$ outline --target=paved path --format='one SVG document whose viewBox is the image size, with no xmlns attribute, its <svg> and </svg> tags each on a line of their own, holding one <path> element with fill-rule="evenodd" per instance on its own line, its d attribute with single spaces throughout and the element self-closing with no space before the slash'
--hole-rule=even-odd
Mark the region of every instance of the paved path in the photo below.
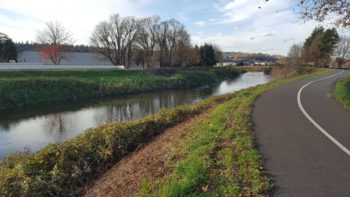
<svg viewBox="0 0 350 197">
<path fill-rule="evenodd" d="M 331 97 L 335 82 L 350 73 L 343 71 L 338 71 L 338 73 L 325 75 L 321 77 L 297 81 L 277 88 L 267 92 L 258 99 L 255 104 L 253 117 L 255 122 L 255 128 L 258 146 L 264 159 L 264 165 L 274 182 L 275 188 L 274 196 L 305 196 L 309 197 L 316 196 L 350 196 L 350 156 L 349 152 L 350 146 L 350 112 L 344 108 Z M 301 92 L 300 89 L 311 81 L 315 81 L 307 86 Z M 298 105 L 297 96 L 300 91 L 300 105 Z M 324 78 L 328 76 L 330 77 L 319 81 L 315 80 Z M 300 109 L 304 108 L 304 113 Z"/>
</svg>

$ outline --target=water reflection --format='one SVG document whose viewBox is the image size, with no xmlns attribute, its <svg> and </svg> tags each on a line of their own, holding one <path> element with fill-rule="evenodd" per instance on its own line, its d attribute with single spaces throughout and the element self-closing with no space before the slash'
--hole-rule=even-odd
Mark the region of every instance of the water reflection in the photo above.
<svg viewBox="0 0 350 197">
<path fill-rule="evenodd" d="M 265 75 L 262 73 L 246 73 L 237 78 L 236 79 L 223 81 L 218 87 L 214 89 L 212 95 L 220 95 L 229 93 L 234 92 L 240 90 L 244 88 L 255 86 L 260 84 L 264 84 L 269 81 L 269 76 Z"/>
<path fill-rule="evenodd" d="M 192 104 L 212 95 L 218 95 L 236 91 L 245 88 L 269 82 L 269 78 L 262 73 L 247 73 L 234 80 L 225 81 L 214 88 L 202 88 L 194 90 L 172 91 L 166 91 L 125 96 L 114 98 L 109 98 L 88 100 L 71 103 L 64 103 L 53 106 L 51 105 L 29 106 L 14 110 L 4 111 L 0 111 L 0 158 L 9 152 L 19 151 L 23 151 L 25 147 L 29 147 L 34 151 L 39 149 L 48 144 L 57 142 L 72 138 L 87 128 L 94 127 L 101 124 L 116 121 L 121 122 L 134 120 L 157 112 L 162 108 L 169 108 L 184 104 Z"/>
</svg>

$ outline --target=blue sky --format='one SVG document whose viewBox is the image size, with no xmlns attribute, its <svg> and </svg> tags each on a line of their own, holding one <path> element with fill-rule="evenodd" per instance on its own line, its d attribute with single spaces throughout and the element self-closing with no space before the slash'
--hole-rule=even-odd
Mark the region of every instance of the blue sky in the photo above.
<svg viewBox="0 0 350 197">
<path fill-rule="evenodd" d="M 318 24 L 313 21 L 306 22 L 300 21 L 295 6 L 296 0 L 270 0 L 268 4 L 263 0 L 0 0 L 0 31 L 7 34 L 16 41 L 34 41 L 38 30 L 42 29 L 47 21 L 55 20 L 64 24 L 73 34 L 77 44 L 89 44 L 89 38 L 96 24 L 103 20 L 107 20 L 110 15 L 118 13 L 124 16 L 132 15 L 139 17 L 158 15 L 164 20 L 174 18 L 180 21 L 186 26 L 190 33 L 194 44 L 200 44 L 207 42 L 217 44 L 225 51 L 259 52 L 285 55 L 292 44 L 303 42 L 305 39 Z"/>
</svg>

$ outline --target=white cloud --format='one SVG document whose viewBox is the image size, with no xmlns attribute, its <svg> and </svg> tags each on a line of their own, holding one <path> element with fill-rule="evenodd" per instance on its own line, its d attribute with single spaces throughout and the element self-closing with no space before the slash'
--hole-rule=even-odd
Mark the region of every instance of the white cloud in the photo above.
<svg viewBox="0 0 350 197">
<path fill-rule="evenodd" d="M 198 21 L 194 23 L 199 27 L 201 27 L 205 26 L 206 22 L 204 21 Z"/>
<path fill-rule="evenodd" d="M 228 32 L 219 35 L 215 34 L 210 35 L 198 34 L 192 36 L 193 43 L 202 44 L 206 42 L 219 44 L 224 51 L 233 51 L 256 52 L 262 52 L 267 53 L 280 54 L 285 55 L 288 51 L 290 46 L 294 43 L 299 43 L 304 41 L 304 40 L 311 32 L 316 25 L 313 21 L 302 25 L 298 23 L 290 23 L 278 25 L 273 28 L 268 28 L 262 27 L 255 29 L 241 29 L 238 31 Z"/>
<path fill-rule="evenodd" d="M 311 32 L 318 23 L 310 22 L 303 24 L 298 21 L 298 16 L 292 9 L 296 0 L 271 0 L 267 3 L 263 3 L 265 0 L 232 0 L 227 3 L 227 0 L 218 0 L 214 1 L 202 0 L 198 1 L 192 0 L 180 0 L 176 1 L 170 0 L 0 0 L 0 31 L 7 34 L 16 41 L 35 41 L 37 31 L 42 29 L 47 21 L 55 20 L 64 24 L 74 35 L 77 44 L 88 44 L 90 36 L 96 25 L 100 22 L 108 19 L 110 15 L 118 13 L 124 16 L 131 15 L 137 16 L 156 15 L 161 15 L 163 19 L 176 18 L 186 25 L 192 33 L 192 39 L 194 43 L 200 44 L 206 42 L 211 42 L 220 45 L 223 50 L 229 51 L 233 50 L 238 51 L 265 52 L 282 54 L 286 54 L 290 45 L 294 42 L 298 43 L 303 41 Z"/>
<path fill-rule="evenodd" d="M 236 10 L 245 6 L 249 3 L 249 0 L 236 0 L 232 1 L 228 3 L 223 7 L 225 11 L 226 10 Z M 253 3 L 256 4 L 256 2 Z"/>
<path fill-rule="evenodd" d="M 202 21 L 203 24 L 211 24 L 212 27 L 219 29 L 223 27 L 232 26 L 233 28 L 219 35 L 215 33 L 207 34 L 197 34 L 192 37 L 193 42 L 200 44 L 205 42 L 216 43 L 221 46 L 223 50 L 228 51 L 264 52 L 269 53 L 281 54 L 285 55 L 288 51 L 291 44 L 295 43 L 303 42 L 317 24 L 316 22 L 308 22 L 304 24 L 298 21 L 298 16 L 292 9 L 293 4 L 292 0 L 271 0 L 266 4 L 259 5 L 256 1 L 244 0 L 234 0 L 226 4 L 225 4 L 218 8 L 218 12 L 221 13 L 221 18 L 217 18 L 214 22 L 209 20 L 205 23 Z"/>
<path fill-rule="evenodd" d="M 225 24 L 229 23 L 233 24 L 268 16 L 272 16 L 278 12 L 282 10 L 289 9 L 293 4 L 292 0 L 271 0 L 267 3 L 260 5 L 257 1 L 245 0 L 234 0 L 219 8 L 219 12 L 223 13 L 223 18 L 219 21 L 216 22 L 220 24 Z"/>
</svg>

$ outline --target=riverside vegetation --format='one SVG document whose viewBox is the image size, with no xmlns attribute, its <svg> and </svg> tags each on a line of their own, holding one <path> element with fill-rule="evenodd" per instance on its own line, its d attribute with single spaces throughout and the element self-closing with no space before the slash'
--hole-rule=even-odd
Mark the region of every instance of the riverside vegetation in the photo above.
<svg viewBox="0 0 350 197">
<path fill-rule="evenodd" d="M 345 78 L 337 82 L 336 87 L 334 93 L 333 93 L 337 101 L 338 101 L 343 104 L 346 108 L 350 110 L 350 75 Z"/>
<path fill-rule="evenodd" d="M 162 110 L 156 114 L 136 121 L 125 123 L 113 123 L 90 129 L 73 139 L 63 143 L 50 145 L 37 153 L 20 153 L 9 155 L 0 163 L 0 196 L 70 196 L 81 195 L 85 184 L 97 178 L 114 164 L 135 150 L 139 145 L 148 141 L 165 130 L 189 118 L 197 115 L 210 109 L 214 109 L 208 118 L 189 132 L 196 137 L 189 141 L 185 149 L 180 151 L 187 153 L 186 157 L 177 161 L 170 179 L 164 180 L 159 180 L 159 184 L 146 183 L 141 193 L 145 195 L 160 194 L 164 196 L 184 196 L 195 194 L 208 196 L 216 194 L 246 194 L 257 195 L 264 194 L 271 189 L 271 185 L 266 177 L 262 172 L 259 155 L 254 144 L 253 127 L 251 116 L 253 103 L 257 97 L 265 91 L 291 81 L 313 75 L 309 74 L 306 75 L 296 75 L 267 84 L 230 94 L 207 99 L 192 106 L 188 105 Z M 325 71 L 316 70 L 318 74 Z M 224 141 L 226 146 L 222 146 Z"/>
<path fill-rule="evenodd" d="M 152 91 L 168 89 L 177 89 L 192 88 L 207 85 L 211 85 L 225 79 L 233 78 L 239 75 L 241 71 L 233 67 L 217 68 L 198 68 L 188 69 L 164 69 L 149 71 L 125 70 L 101 70 L 69 71 L 0 71 L 0 109 L 9 108 L 27 104 L 32 104 L 53 102 L 69 100 L 77 100 L 85 98 L 91 98 Z"/>
<path fill-rule="evenodd" d="M 259 86 L 243 90 L 237 93 L 231 94 L 232 98 L 216 106 L 212 112 L 196 126 L 185 132 L 191 135 L 176 148 L 168 154 L 173 156 L 166 162 L 167 168 L 173 169 L 169 176 L 165 176 L 159 179 L 155 178 L 151 182 L 144 180 L 139 195 L 142 196 L 267 196 L 271 194 L 273 186 L 264 172 L 261 164 L 261 159 L 256 146 L 254 137 L 252 117 L 253 105 L 258 96 L 266 91 L 292 81 L 325 73 L 331 71 L 325 70 L 306 69 L 302 74 L 297 74 Z"/>
</svg>

